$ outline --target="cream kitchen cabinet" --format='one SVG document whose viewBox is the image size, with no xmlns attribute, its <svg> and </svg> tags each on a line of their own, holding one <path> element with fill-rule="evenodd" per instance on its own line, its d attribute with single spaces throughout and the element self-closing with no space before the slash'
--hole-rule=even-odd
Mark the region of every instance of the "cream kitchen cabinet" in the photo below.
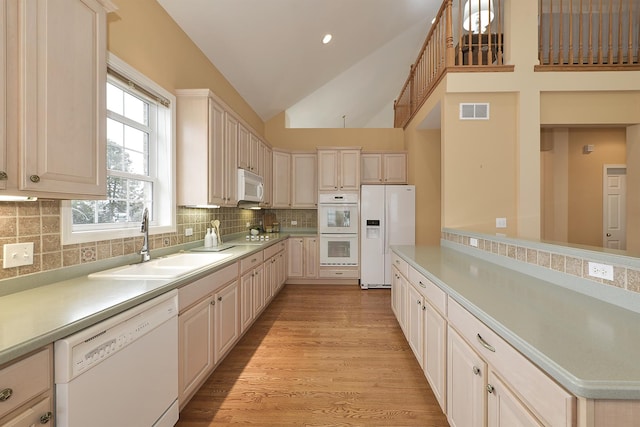
<svg viewBox="0 0 640 427">
<path fill-rule="evenodd" d="M 239 336 L 238 295 L 238 287 L 239 263 L 234 263 L 211 274 L 186 285 L 178 290 L 179 313 L 178 318 L 178 339 L 179 343 L 178 366 L 179 406 L 183 407 L 211 373 L 222 357 L 233 345 Z"/>
<path fill-rule="evenodd" d="M 263 177 L 264 191 L 263 201 L 260 206 L 267 208 L 271 207 L 272 203 L 273 185 L 273 153 L 270 147 L 263 143 L 260 147 L 259 154 L 259 158 L 263 159 L 260 168 Z"/>
<path fill-rule="evenodd" d="M 237 167 L 240 168 L 251 171 L 253 171 L 251 164 L 251 136 L 250 132 L 244 125 L 240 124 L 238 127 L 237 150 L 238 155 L 237 162 Z"/>
<path fill-rule="evenodd" d="M 2 34 L 0 42 L 0 63 L 4 63 L 0 75 L 3 106 L 0 112 L 0 189 L 2 194 L 25 195 L 64 199 L 81 198 L 103 198 L 106 194 L 106 60 L 106 3 L 98 0 L 70 0 L 51 2 L 28 0 L 20 2 L 13 0 L 1 2 L 0 15 Z"/>
<path fill-rule="evenodd" d="M 425 304 L 423 296 L 420 293 L 413 285 L 409 284 L 407 287 L 407 325 L 406 330 L 407 340 L 413 352 L 421 367 L 424 369 L 424 330 L 424 318 L 423 305 Z"/>
<path fill-rule="evenodd" d="M 284 264 L 284 255 L 287 244 L 287 241 L 281 241 L 276 244 L 270 246 L 264 250 L 265 265 L 264 272 L 264 288 L 267 295 L 264 300 L 268 300 L 274 297 L 278 292 L 284 282 L 284 276 L 286 276 L 286 271 L 282 271 Z"/>
<path fill-rule="evenodd" d="M 178 323 L 179 331 L 179 401 L 182 405 L 198 389 L 201 384 L 209 375 L 214 366 L 214 312 L 215 300 L 211 294 L 179 315 Z"/>
<path fill-rule="evenodd" d="M 216 363 L 221 360 L 234 345 L 240 336 L 241 332 L 239 313 L 240 307 L 238 280 L 235 280 L 214 294 L 215 303 L 215 319 L 214 324 L 215 334 L 214 359 Z"/>
<path fill-rule="evenodd" d="M 292 208 L 296 209 L 317 208 L 317 196 L 318 192 L 317 181 L 317 157 L 316 153 L 291 153 L 292 173 L 291 180 Z"/>
<path fill-rule="evenodd" d="M 318 157 L 318 191 L 359 191 L 360 181 L 360 149 L 352 148 L 350 149 L 318 149 L 317 153 Z"/>
<path fill-rule="evenodd" d="M 266 294 L 264 289 L 265 284 L 263 260 L 264 262 L 264 250 L 251 255 L 241 260 L 240 266 L 241 276 L 241 281 L 243 286 L 250 287 L 251 291 L 252 304 L 249 306 L 243 302 L 242 306 L 244 310 L 250 310 L 250 312 L 243 312 L 241 315 L 244 324 L 250 318 L 252 322 L 266 306 Z M 242 328 L 243 331 L 250 325 L 248 324 Z"/>
<path fill-rule="evenodd" d="M 485 420 L 487 372 L 487 365 L 453 328 L 449 328 L 448 336 L 447 361 L 447 417 L 451 427 L 484 427 L 486 424 Z"/>
<path fill-rule="evenodd" d="M 177 204 L 187 206 L 208 205 L 237 206 L 237 147 L 238 121 L 227 109 L 225 105 L 208 89 L 176 90 L 177 96 Z"/>
<path fill-rule="evenodd" d="M 54 425 L 53 414 L 52 396 L 53 390 L 53 353 L 51 345 L 44 348 L 22 358 L 0 367 L 0 426 L 28 426 L 44 424 Z"/>
<path fill-rule="evenodd" d="M 488 425 L 514 425 L 509 422 L 516 419 L 524 426 L 548 425 L 561 427 L 575 425 L 576 398 L 565 390 L 449 296 L 448 303 L 448 318 L 449 322 L 448 339 L 447 414 L 452 425 L 482 425 L 489 420 L 494 423 Z M 473 407 L 473 414 L 467 412 Z M 469 374 L 470 367 L 474 375 Z M 477 374 L 475 367 L 480 368 Z M 527 417 L 527 412 L 533 416 Z M 485 419 L 485 406 L 487 410 Z"/>
<path fill-rule="evenodd" d="M 406 153 L 402 152 L 396 153 L 361 153 L 361 184 L 407 184 L 407 158 Z"/>
<path fill-rule="evenodd" d="M 290 237 L 288 240 L 288 279 L 314 279 L 318 277 L 318 268 L 319 264 L 318 253 L 318 237 Z"/>
<path fill-rule="evenodd" d="M 273 166 L 272 199 L 272 208 L 291 208 L 291 153 L 274 149 L 273 152 Z"/>
</svg>

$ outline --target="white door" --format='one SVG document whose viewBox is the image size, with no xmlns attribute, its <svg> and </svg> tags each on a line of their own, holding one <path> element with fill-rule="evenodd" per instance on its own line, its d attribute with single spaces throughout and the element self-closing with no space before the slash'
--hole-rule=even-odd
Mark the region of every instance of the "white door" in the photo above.
<svg viewBox="0 0 640 427">
<path fill-rule="evenodd" d="M 626 165 L 604 165 L 604 172 L 603 211 L 603 246 L 607 248 L 625 250 L 626 248 Z"/>
</svg>

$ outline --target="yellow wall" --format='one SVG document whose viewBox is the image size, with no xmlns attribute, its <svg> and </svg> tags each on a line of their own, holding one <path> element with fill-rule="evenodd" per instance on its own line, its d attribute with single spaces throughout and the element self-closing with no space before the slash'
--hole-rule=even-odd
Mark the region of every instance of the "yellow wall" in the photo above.
<svg viewBox="0 0 640 427">
<path fill-rule="evenodd" d="M 404 150 L 403 129 L 371 129 L 349 128 L 328 128 L 324 129 L 308 128 L 285 128 L 285 111 L 265 123 L 265 138 L 275 147 L 291 150 L 313 151 L 318 147 L 337 146 L 362 147 L 363 151 L 371 151 L 380 150 L 385 151 Z"/>
<path fill-rule="evenodd" d="M 114 0 L 118 9 L 108 15 L 108 50 L 150 78 L 170 92 L 175 93 L 175 89 L 198 88 L 208 88 L 217 94 L 259 134 L 264 135 L 264 125 L 261 119 L 175 22 L 155 0 Z"/>
<path fill-rule="evenodd" d="M 580 91 L 572 92 L 561 91 L 557 92 L 544 92 L 540 94 L 540 125 L 594 125 L 598 124 L 615 125 L 622 125 L 640 123 L 640 91 L 632 91 L 622 92 L 614 91 L 602 91 L 596 92 Z"/>
<path fill-rule="evenodd" d="M 640 125 L 628 126 L 626 139 L 627 147 L 627 152 L 626 156 L 627 160 L 627 250 L 631 253 L 640 256 Z"/>
<path fill-rule="evenodd" d="M 457 94 L 446 94 L 443 109 L 442 181 L 442 214 L 443 226 L 450 228 L 468 228 L 487 233 L 501 233 L 515 235 L 517 228 L 517 119 L 517 95 L 513 93 Z M 486 102 L 490 104 L 490 120 L 459 120 L 459 103 Z M 496 217 L 506 217 L 508 228 L 496 229 Z"/>
<path fill-rule="evenodd" d="M 602 128 L 598 129 L 578 128 L 572 128 L 569 133 L 568 161 L 569 173 L 569 197 L 568 201 L 569 213 L 568 241 L 572 243 L 596 246 L 602 246 L 603 232 L 603 165 L 608 164 L 626 164 L 626 128 Z M 594 145 L 594 151 L 589 154 L 583 154 L 583 146 L 588 144 Z"/>
</svg>

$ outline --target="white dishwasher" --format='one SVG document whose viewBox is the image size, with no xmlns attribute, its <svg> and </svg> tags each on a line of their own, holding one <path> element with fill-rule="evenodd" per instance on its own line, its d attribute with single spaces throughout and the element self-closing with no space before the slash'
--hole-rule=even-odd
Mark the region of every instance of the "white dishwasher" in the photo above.
<svg viewBox="0 0 640 427">
<path fill-rule="evenodd" d="M 168 427 L 177 424 L 179 414 L 178 401 L 178 355 L 177 290 L 173 290 L 73 335 L 55 342 L 56 426 L 61 427 Z"/>
</svg>

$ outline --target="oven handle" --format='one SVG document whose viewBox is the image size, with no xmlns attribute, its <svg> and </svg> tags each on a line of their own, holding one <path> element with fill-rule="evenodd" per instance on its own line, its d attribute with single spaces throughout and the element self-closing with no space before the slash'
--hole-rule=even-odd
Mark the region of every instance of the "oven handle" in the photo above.
<svg viewBox="0 0 640 427">
<path fill-rule="evenodd" d="M 358 235 L 357 233 L 349 233 L 347 234 L 343 233 L 339 234 L 327 233 L 321 233 L 319 238 L 353 238 L 357 239 Z"/>
</svg>

